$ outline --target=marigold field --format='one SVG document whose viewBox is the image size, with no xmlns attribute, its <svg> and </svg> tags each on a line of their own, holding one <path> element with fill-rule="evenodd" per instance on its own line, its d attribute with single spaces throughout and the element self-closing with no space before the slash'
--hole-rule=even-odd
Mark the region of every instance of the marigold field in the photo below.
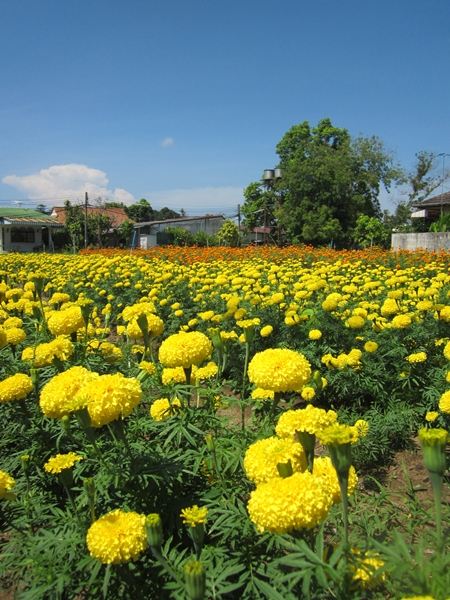
<svg viewBox="0 0 450 600">
<path fill-rule="evenodd" d="M 450 413 L 450 254 L 417 253 L 394 254 L 377 249 L 341 252 L 308 248 L 159 248 L 148 251 L 93 251 L 74 255 L 10 254 L 0 256 L 0 410 L 2 430 L 0 466 L 0 598 L 45 599 L 284 599 L 450 599 L 448 452 Z"/>
</svg>

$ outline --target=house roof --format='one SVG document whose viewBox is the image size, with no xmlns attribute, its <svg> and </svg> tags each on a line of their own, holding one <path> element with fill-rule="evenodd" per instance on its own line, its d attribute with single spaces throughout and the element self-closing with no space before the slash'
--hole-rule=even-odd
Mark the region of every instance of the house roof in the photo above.
<svg viewBox="0 0 450 600">
<path fill-rule="evenodd" d="M 439 195 L 428 198 L 420 202 L 414 203 L 414 207 L 420 208 L 424 208 L 439 207 L 445 205 L 450 205 L 450 191 Z"/>
<path fill-rule="evenodd" d="M 225 217 L 221 214 L 208 214 L 203 216 L 187 217 L 189 216 L 162 220 L 149 221 L 143 222 L 135 223 L 133 227 L 138 229 L 144 226 L 164 224 L 175 223 L 179 223 L 189 221 L 189 222 L 196 221 L 203 221 L 211 219 L 216 219 L 220 218 L 225 220 Z"/>
<path fill-rule="evenodd" d="M 38 225 L 50 227 L 61 227 L 60 223 L 49 215 L 35 210 L 30 209 L 2 207 L 0 210 L 0 223 L 4 223 L 12 225 Z"/>
<path fill-rule="evenodd" d="M 110 207 L 94 206 L 88 205 L 87 209 L 88 215 L 101 214 L 111 219 L 113 228 L 119 226 L 126 221 L 133 221 L 127 215 L 123 208 L 117 207 Z M 60 223 L 65 224 L 66 220 L 66 207 L 62 206 L 53 206 L 52 216 Z M 84 210 L 84 205 L 74 205 L 80 207 Z"/>
</svg>

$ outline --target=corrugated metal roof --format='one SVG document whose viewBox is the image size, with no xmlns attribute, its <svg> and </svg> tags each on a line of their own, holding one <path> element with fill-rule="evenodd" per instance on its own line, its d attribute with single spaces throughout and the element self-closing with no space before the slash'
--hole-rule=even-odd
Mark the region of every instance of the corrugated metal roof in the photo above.
<svg viewBox="0 0 450 600">
<path fill-rule="evenodd" d="M 43 219 L 36 218 L 14 217 L 16 218 L 0 217 L 0 223 L 11 225 L 37 225 L 44 226 L 61 228 L 65 226 L 61 224 L 56 221 L 57 220 L 46 218 L 48 219 L 42 218 Z"/>
<path fill-rule="evenodd" d="M 220 218 L 226 220 L 222 214 L 208 214 L 203 216 L 187 217 L 189 216 L 162 220 L 149 221 L 143 222 L 139 222 L 134 224 L 134 228 L 138 229 L 144 226 L 164 224 L 174 223 L 179 224 L 183 222 L 202 221 L 212 219 L 216 219 Z"/>
<path fill-rule="evenodd" d="M 443 192 L 445 193 L 423 200 L 424 201 L 414 203 L 414 207 L 426 207 L 446 205 L 450 204 L 450 192 Z"/>
<path fill-rule="evenodd" d="M 0 218 L 2 217 L 10 219 L 23 218 L 29 218 L 41 220 L 45 220 L 47 219 L 54 220 L 49 215 L 33 209 L 29 209 L 14 207 L 0 207 Z"/>
</svg>

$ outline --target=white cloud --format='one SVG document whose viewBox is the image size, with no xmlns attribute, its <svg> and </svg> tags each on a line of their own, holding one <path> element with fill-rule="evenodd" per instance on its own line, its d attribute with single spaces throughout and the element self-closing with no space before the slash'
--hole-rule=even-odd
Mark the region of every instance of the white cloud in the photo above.
<svg viewBox="0 0 450 600">
<path fill-rule="evenodd" d="M 72 163 L 73 164 L 54 165 L 33 174 L 24 176 L 10 175 L 3 177 L 2 182 L 15 188 L 26 194 L 29 199 L 40 200 L 50 205 L 61 204 L 65 199 L 76 200 L 83 200 L 86 191 L 91 201 L 98 198 L 113 200 L 130 204 L 135 200 L 133 195 L 125 189 L 120 188 L 110 189 L 107 174 L 103 171 L 89 167 L 85 165 Z"/>
<path fill-rule="evenodd" d="M 243 203 L 243 187 L 224 186 L 222 187 L 211 187 L 184 189 L 178 189 L 154 191 L 144 195 L 155 209 L 159 209 L 165 206 L 177 211 L 183 208 L 188 215 L 210 214 L 223 213 L 227 215 L 237 214 L 237 205 Z"/>
<path fill-rule="evenodd" d="M 166 148 L 170 147 L 174 145 L 175 141 L 172 137 L 165 137 L 161 142 L 161 147 Z"/>
</svg>

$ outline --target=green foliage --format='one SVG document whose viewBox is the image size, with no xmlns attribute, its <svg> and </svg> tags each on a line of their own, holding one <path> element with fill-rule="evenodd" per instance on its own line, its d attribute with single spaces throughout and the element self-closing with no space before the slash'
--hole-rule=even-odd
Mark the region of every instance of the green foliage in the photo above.
<svg viewBox="0 0 450 600">
<path fill-rule="evenodd" d="M 359 215 L 357 219 L 353 235 L 353 239 L 359 247 L 364 248 L 376 245 L 384 247 L 388 245 L 390 232 L 389 231 L 381 220 L 375 217 L 370 217 L 367 215 Z"/>
<path fill-rule="evenodd" d="M 323 119 L 312 129 L 307 121 L 292 127 L 283 137 L 276 149 L 280 159 L 278 166 L 282 169 L 282 179 L 266 192 L 259 184 L 253 183 L 246 189 L 243 213 L 249 226 L 261 223 L 261 217 L 254 217 L 262 212 L 266 223 L 268 214 L 283 231 L 283 235 L 288 241 L 296 243 L 307 242 L 315 245 L 330 244 L 345 245 L 350 243 L 353 228 L 359 215 L 377 216 L 380 212 L 378 198 L 381 186 L 388 188 L 393 182 L 402 179 L 402 173 L 377 137 L 352 139 L 347 129 L 335 127 L 329 119 Z"/>
<path fill-rule="evenodd" d="M 438 220 L 431 224 L 429 230 L 432 232 L 446 232 L 450 231 L 450 213 L 448 213 L 440 216 Z"/>
<path fill-rule="evenodd" d="M 237 246 L 239 242 L 239 230 L 236 224 L 229 220 L 226 220 L 223 224 L 219 230 L 216 235 L 218 241 L 220 245 L 233 246 Z"/>
</svg>

